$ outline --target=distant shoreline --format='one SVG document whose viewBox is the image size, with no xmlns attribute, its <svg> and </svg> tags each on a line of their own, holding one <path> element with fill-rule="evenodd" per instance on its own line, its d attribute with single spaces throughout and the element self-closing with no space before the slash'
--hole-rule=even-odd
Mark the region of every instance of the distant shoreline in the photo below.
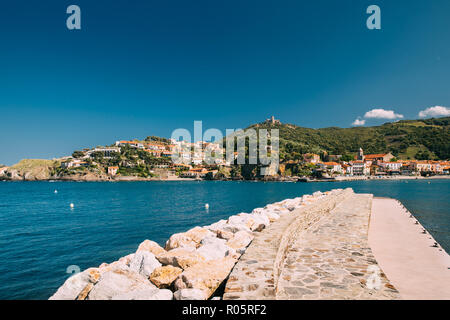
<svg viewBox="0 0 450 320">
<path fill-rule="evenodd" d="M 259 182 L 263 183 L 268 182 L 291 183 L 296 182 L 308 183 L 315 182 L 338 182 L 361 181 L 387 181 L 410 180 L 443 180 L 450 179 L 450 175 L 445 176 L 434 176 L 426 177 L 400 176 L 378 177 L 371 176 L 367 177 L 339 177 L 336 179 L 318 179 L 292 180 L 282 180 L 276 179 L 270 180 L 254 179 L 256 180 L 236 179 L 213 179 L 213 180 L 189 178 L 179 178 L 159 179 L 151 178 L 131 177 L 127 177 L 108 179 L 91 179 L 87 180 L 83 179 L 69 179 L 65 178 L 59 179 L 35 179 L 31 180 L 23 179 L 0 179 L 0 182 L 163 182 L 186 181 L 194 182 L 197 181 L 218 181 L 241 182 Z"/>
<path fill-rule="evenodd" d="M 323 179 L 303 181 L 304 182 L 335 182 L 358 181 L 378 181 L 383 180 L 387 181 L 406 180 L 427 180 L 446 179 L 450 179 L 450 175 L 446 175 L 448 176 L 431 176 L 427 177 L 417 176 L 392 176 L 382 177 L 370 176 L 348 177 L 338 177 L 335 179 Z"/>
</svg>

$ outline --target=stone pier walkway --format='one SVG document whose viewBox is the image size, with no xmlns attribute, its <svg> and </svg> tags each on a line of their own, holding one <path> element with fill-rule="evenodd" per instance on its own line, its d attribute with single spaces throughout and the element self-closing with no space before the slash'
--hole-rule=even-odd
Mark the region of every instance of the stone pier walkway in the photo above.
<svg viewBox="0 0 450 320">
<path fill-rule="evenodd" d="M 399 299 L 398 291 L 392 286 L 378 265 L 368 243 L 368 229 L 373 195 L 353 194 L 334 209 L 329 217 L 321 220 L 300 235 L 296 241 L 289 249 L 282 270 L 278 284 L 276 298 L 282 299 Z"/>
<path fill-rule="evenodd" d="M 255 239 L 235 267 L 227 282 L 223 299 L 242 299 L 246 300 L 277 299 L 301 300 L 324 299 L 401 299 L 398 291 L 389 281 L 378 265 L 368 243 L 368 236 L 372 199 L 372 195 L 364 194 L 355 194 L 350 190 L 345 190 L 340 194 L 326 198 L 300 210 L 288 218 L 281 219 L 262 232 Z"/>
</svg>

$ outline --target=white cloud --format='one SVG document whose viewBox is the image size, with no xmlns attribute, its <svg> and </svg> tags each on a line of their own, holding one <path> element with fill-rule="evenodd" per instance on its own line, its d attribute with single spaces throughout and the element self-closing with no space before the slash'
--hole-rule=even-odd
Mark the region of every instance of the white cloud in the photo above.
<svg viewBox="0 0 450 320">
<path fill-rule="evenodd" d="M 365 125 L 366 120 L 362 120 L 359 118 L 358 118 L 351 124 L 354 126 L 361 126 Z"/>
<path fill-rule="evenodd" d="M 365 113 L 364 117 L 367 118 L 387 119 L 392 119 L 390 120 L 401 118 L 405 117 L 404 116 L 400 114 L 396 114 L 393 110 L 377 109 L 373 109 Z"/>
<path fill-rule="evenodd" d="M 450 108 L 449 108 L 442 106 L 433 106 L 435 107 L 430 107 L 426 109 L 419 112 L 419 116 L 420 118 L 433 117 L 450 116 Z"/>
</svg>

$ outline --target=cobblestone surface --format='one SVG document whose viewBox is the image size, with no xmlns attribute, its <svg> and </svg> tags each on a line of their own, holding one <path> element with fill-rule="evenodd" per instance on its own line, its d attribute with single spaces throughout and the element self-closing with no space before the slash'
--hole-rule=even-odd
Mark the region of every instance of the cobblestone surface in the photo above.
<svg viewBox="0 0 450 320">
<path fill-rule="evenodd" d="M 333 208 L 327 214 L 320 212 L 321 218 L 302 227 L 288 246 L 279 271 L 279 278 L 274 273 L 275 247 L 280 245 L 280 234 L 287 225 L 295 220 L 279 221 L 258 236 L 243 255 L 230 276 L 225 289 L 224 299 L 288 299 L 292 300 L 333 299 L 400 299 L 398 291 L 392 286 L 377 264 L 368 243 L 367 239 L 372 199 L 372 195 L 353 194 L 345 197 Z M 299 212 L 299 216 L 307 214 L 304 212 Z"/>
<path fill-rule="evenodd" d="M 276 299 L 276 284 L 281 272 L 281 268 L 285 259 L 286 249 L 289 248 L 291 243 L 296 240 L 298 234 L 322 218 L 328 215 L 338 202 L 353 194 L 351 189 L 336 192 L 321 199 L 317 198 L 311 198 L 308 205 L 296 210 L 291 214 L 284 215 L 277 221 L 261 232 L 255 233 L 255 237 L 253 241 L 242 256 L 234 268 L 226 284 L 225 291 L 222 299 L 242 299 L 246 300 L 259 299 Z"/>
<path fill-rule="evenodd" d="M 337 206 L 333 211 L 329 218 L 322 220 L 303 233 L 289 250 L 283 268 L 278 285 L 277 299 L 399 299 L 398 292 L 389 282 L 378 266 L 376 261 L 368 244 L 368 230 L 372 199 L 372 195 L 355 194 Z"/>
</svg>

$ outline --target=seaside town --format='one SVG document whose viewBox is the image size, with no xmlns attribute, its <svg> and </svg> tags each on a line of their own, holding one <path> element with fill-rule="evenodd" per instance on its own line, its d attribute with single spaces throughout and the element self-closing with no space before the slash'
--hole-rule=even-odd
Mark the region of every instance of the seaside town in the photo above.
<svg viewBox="0 0 450 320">
<path fill-rule="evenodd" d="M 231 168 L 235 165 L 222 159 L 217 159 L 215 164 L 211 165 L 205 164 L 205 150 L 209 148 L 224 155 L 224 149 L 217 143 L 205 142 L 201 141 L 193 143 L 171 139 L 170 143 L 130 141 L 117 141 L 115 147 L 97 148 L 86 150 L 80 158 L 69 158 L 61 163 L 61 167 L 66 169 L 98 165 L 94 160 L 100 158 L 107 159 L 112 159 L 121 153 L 121 148 L 132 148 L 144 151 L 154 160 L 150 161 L 155 169 L 167 169 L 170 175 L 182 178 L 193 178 L 197 179 L 212 178 L 228 178 L 224 175 L 216 177 L 219 173 Z M 354 160 L 342 161 L 342 155 L 328 155 L 322 156 L 311 153 L 303 154 L 303 160 L 280 162 L 278 176 L 288 178 L 304 178 L 297 176 L 291 176 L 287 174 L 292 166 L 306 166 L 311 169 L 310 176 L 314 178 L 331 179 L 346 177 L 423 176 L 450 175 L 450 161 L 418 160 L 404 160 L 396 159 L 391 153 L 367 154 L 360 148 Z M 107 174 L 113 177 L 120 174 L 120 168 L 130 168 L 144 164 L 146 160 L 140 160 L 136 162 L 122 161 L 116 166 L 107 166 Z M 200 150 L 181 154 L 183 158 L 190 159 L 191 164 L 176 164 L 171 161 L 172 154 L 177 147 L 187 147 L 193 150 Z M 237 158 L 237 152 L 235 152 L 234 160 Z M 325 157 L 329 161 L 323 161 Z"/>
<path fill-rule="evenodd" d="M 79 181 L 166 180 L 247 180 L 282 181 L 325 181 L 393 178 L 445 177 L 450 175 L 450 160 L 430 159 L 428 151 L 420 151 L 415 154 L 415 159 L 401 159 L 399 152 L 367 153 L 360 146 L 359 150 L 347 151 L 343 154 L 332 154 L 322 149 L 316 153 L 311 152 L 301 153 L 292 150 L 291 142 L 280 144 L 279 161 L 266 165 L 260 164 L 238 164 L 238 149 L 234 148 L 230 158 L 222 142 L 208 142 L 204 141 L 190 142 L 153 136 L 150 136 L 143 140 L 120 140 L 109 146 L 101 146 L 74 151 L 72 155 L 51 160 L 32 160 L 26 159 L 11 167 L 0 165 L 0 180 L 74 180 Z M 270 128 L 293 129 L 292 125 L 283 124 L 273 116 L 263 122 L 252 127 L 259 128 Z M 267 154 L 275 153 L 270 144 L 267 148 Z M 175 152 L 180 161 L 173 161 Z"/>
</svg>

